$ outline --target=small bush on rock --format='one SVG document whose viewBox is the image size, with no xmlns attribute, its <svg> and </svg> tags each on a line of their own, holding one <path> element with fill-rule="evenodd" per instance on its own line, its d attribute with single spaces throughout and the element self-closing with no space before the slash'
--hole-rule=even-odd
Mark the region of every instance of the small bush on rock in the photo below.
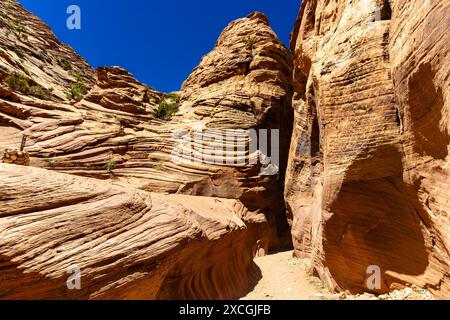
<svg viewBox="0 0 450 320">
<path fill-rule="evenodd" d="M 159 102 L 159 105 L 157 110 L 156 111 L 155 116 L 160 119 L 164 119 L 167 120 L 169 119 L 178 111 L 179 107 L 180 98 L 179 95 L 173 93 L 163 96 Z"/>
<path fill-rule="evenodd" d="M 63 70 L 68 71 L 72 70 L 72 66 L 70 62 L 65 59 L 58 59 L 57 62 L 58 64 Z"/>
<path fill-rule="evenodd" d="M 39 85 L 32 85 L 31 87 L 26 77 L 21 73 L 15 72 L 9 76 L 4 80 L 10 89 L 20 92 L 24 94 L 28 94 L 41 99 L 46 100 L 51 99 L 52 95 L 52 89 L 47 89 Z"/>
<path fill-rule="evenodd" d="M 105 169 L 109 172 L 107 173 L 112 173 L 112 169 L 113 170 L 117 167 L 117 163 L 113 160 L 111 159 L 106 162 L 104 168 L 105 166 Z"/>
</svg>

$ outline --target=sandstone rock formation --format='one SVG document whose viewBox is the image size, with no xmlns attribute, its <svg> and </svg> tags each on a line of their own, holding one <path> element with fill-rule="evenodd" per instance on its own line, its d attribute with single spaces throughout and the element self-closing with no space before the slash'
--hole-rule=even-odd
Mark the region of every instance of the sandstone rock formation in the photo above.
<svg viewBox="0 0 450 320">
<path fill-rule="evenodd" d="M 264 221 L 264 215 L 249 212 L 238 200 L 156 194 L 106 183 L 99 180 L 63 174 L 41 169 L 0 164 L 0 192 L 1 196 L 0 217 L 0 264 L 1 270 L 0 299 L 165 299 L 215 299 L 234 298 L 246 287 L 247 271 L 252 265 L 257 225 Z M 81 290 L 69 290 L 66 284 L 70 276 L 80 270 Z"/>
<path fill-rule="evenodd" d="M 275 176 L 260 175 L 260 168 L 253 165 L 235 166 L 224 168 L 215 166 L 213 175 L 209 175 L 208 180 L 202 179 L 186 188 L 186 192 L 198 194 L 206 193 L 211 196 L 231 197 L 239 199 L 250 209 L 268 213 L 268 221 L 279 229 L 275 235 L 270 237 L 270 241 L 277 239 L 282 241 L 279 245 L 286 245 L 286 238 L 282 239 L 288 232 L 284 214 L 285 210 L 282 189 L 292 129 L 292 111 L 291 107 L 292 91 L 292 59 L 290 53 L 282 44 L 269 26 L 267 17 L 259 13 L 253 13 L 246 18 L 233 21 L 221 34 L 213 51 L 205 56 L 183 85 L 182 102 L 179 115 L 185 121 L 201 121 L 205 127 L 219 130 L 230 129 L 280 129 L 280 163 L 279 174 Z M 248 158 L 252 155 L 245 155 L 245 163 L 249 163 Z M 248 137 L 244 137 L 244 143 L 248 143 Z M 217 181 L 211 185 L 211 179 Z"/>
<path fill-rule="evenodd" d="M 311 256 L 314 260 L 316 273 L 333 289 L 355 293 L 367 291 L 383 293 L 411 283 L 429 289 L 439 296 L 450 298 L 450 201 L 450 160 L 448 156 L 450 131 L 449 107 L 450 103 L 450 52 L 449 47 L 450 3 L 444 0 L 422 1 L 381 0 L 352 1 L 304 0 L 296 23 L 291 44 L 295 60 L 294 79 L 295 93 L 294 97 L 295 121 L 286 185 L 286 197 L 292 221 L 292 232 L 297 256 Z M 366 284 L 367 268 L 372 265 L 380 266 L 382 274 L 381 288 L 369 289 Z"/>
<path fill-rule="evenodd" d="M 25 149 L 31 156 L 30 166 L 46 169 L 42 170 L 3 166 L 0 197 L 1 257 L 7 280 L 1 283 L 2 298 L 200 298 L 236 298 L 247 285 L 247 275 L 254 254 L 266 254 L 269 249 L 289 245 L 290 240 L 284 215 L 283 182 L 291 132 L 292 59 L 288 49 L 278 40 L 264 15 L 256 13 L 232 23 L 223 33 L 213 51 L 205 57 L 183 86 L 178 111 L 171 119 L 156 117 L 166 95 L 138 82 L 130 73 L 119 67 L 106 67 L 93 71 L 85 61 L 57 39 L 39 19 L 25 11 L 15 0 L 1 1 L 0 118 L 0 148 L 17 145 L 24 134 L 28 137 Z M 199 163 L 177 163 L 171 155 L 179 142 L 176 132 L 192 132 L 199 123 L 205 129 L 225 130 L 234 129 L 282 128 L 280 173 L 271 176 L 261 175 L 261 164 L 249 164 L 250 153 L 236 155 L 232 150 L 230 156 L 245 158 L 245 163 L 228 165 L 206 159 Z M 66 289 L 67 268 L 76 262 L 86 277 L 82 291 L 74 292 Z M 14 285 L 20 282 L 32 289 L 25 292 Z M 238 137 L 238 143 L 248 145 L 249 136 Z M 201 141 L 197 149 L 210 148 L 211 144 Z M 21 245 L 19 239 L 33 239 Z M 40 52 L 48 58 L 35 57 Z"/>
<path fill-rule="evenodd" d="M 2 81 L 14 71 L 24 74 L 28 81 L 30 86 L 36 86 L 31 95 L 42 96 L 43 90 L 48 90 L 50 94 L 44 94 L 48 100 L 62 101 L 67 100 L 67 93 L 73 83 L 82 82 L 88 88 L 93 84 L 95 77 L 94 71 L 83 58 L 74 52 L 69 46 L 61 44 L 45 23 L 35 16 L 26 11 L 16 0 L 2 0 L 0 4 L 0 55 L 1 59 L 0 70 L 0 77 Z M 0 96 L 9 98 L 9 100 L 16 102 L 21 96 L 19 92 L 10 92 L 1 87 Z M 2 114 L 2 119 L 6 116 Z"/>
<path fill-rule="evenodd" d="M 450 297 L 450 164 L 449 155 L 450 129 L 450 52 L 449 48 L 450 4 L 445 0 L 335 0 L 304 0 L 292 35 L 290 52 L 271 30 L 267 17 L 258 12 L 232 22 L 222 33 L 212 51 L 204 57 L 177 93 L 165 94 L 142 84 L 121 67 L 102 67 L 95 70 L 69 47 L 60 43 L 44 23 L 13 0 L 0 1 L 0 150 L 19 147 L 23 135 L 28 137 L 24 152 L 30 155 L 30 168 L 0 163 L 0 298 L 129 299 L 236 299 L 247 286 L 247 275 L 254 269 L 253 256 L 291 244 L 285 214 L 287 208 L 296 257 L 312 257 L 315 273 L 335 292 L 382 294 L 412 284 L 446 298 Z M 245 129 L 280 129 L 279 167 L 249 160 L 270 155 L 263 149 L 247 150 L 252 141 Z M 82 289 L 74 291 L 66 287 L 69 268 L 80 268 Z M 366 286 L 369 266 L 380 266 L 382 278 L 379 289 Z M 214 152 L 223 134 L 234 129 L 236 148 Z M 186 152 L 198 160 L 183 162 L 173 155 Z M 200 133 L 202 137 L 186 145 L 181 142 Z M 244 160 L 236 163 L 221 162 L 225 158 Z M 266 175 L 267 169 L 275 169 L 276 174 Z"/>
</svg>

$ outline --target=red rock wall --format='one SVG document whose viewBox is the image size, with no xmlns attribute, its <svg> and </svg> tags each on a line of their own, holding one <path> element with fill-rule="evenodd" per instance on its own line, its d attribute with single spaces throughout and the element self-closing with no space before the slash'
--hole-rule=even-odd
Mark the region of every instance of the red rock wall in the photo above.
<svg viewBox="0 0 450 320">
<path fill-rule="evenodd" d="M 286 184 L 286 198 L 292 220 L 292 232 L 297 256 L 312 256 L 316 271 L 330 287 L 339 291 L 366 292 L 367 266 L 378 265 L 382 271 L 382 285 L 378 292 L 383 292 L 412 283 L 425 287 L 444 297 L 450 297 L 449 187 L 450 179 L 448 150 L 450 126 L 449 115 L 449 51 L 450 3 L 446 1 L 348 1 L 304 0 L 292 37 L 292 47 L 295 56 L 294 85 L 295 125 Z"/>
<path fill-rule="evenodd" d="M 179 111 L 171 118 L 158 118 L 155 113 L 164 94 L 139 83 L 130 73 L 119 67 L 100 67 L 96 72 L 70 48 L 60 43 L 45 24 L 27 11 L 15 0 L 0 1 L 0 149 L 19 143 L 23 134 L 28 137 L 25 149 L 30 155 L 30 169 L 0 164 L 0 298 L 9 299 L 231 299 L 238 298 L 248 286 L 248 273 L 254 266 L 252 260 L 255 255 L 267 253 L 268 249 L 289 246 L 290 239 L 284 215 L 283 183 L 291 132 L 292 56 L 270 28 L 267 17 L 258 12 L 232 22 L 221 35 L 213 51 L 205 56 L 182 87 Z M 172 151 L 178 142 L 174 136 L 180 130 L 191 131 L 193 120 L 202 121 L 206 129 L 224 129 L 282 128 L 280 173 L 270 176 L 261 175 L 261 165 L 250 163 L 250 154 L 245 153 L 245 164 L 200 163 L 178 164 L 173 160 Z M 71 291 L 66 289 L 67 269 L 72 264 L 79 265 L 83 273 L 81 290 Z M 48 95 L 38 96 L 9 84 L 8 78 L 18 73 L 29 85 L 48 90 Z M 69 94 L 73 84 L 83 84 L 87 90 L 77 99 L 72 99 Z M 20 33 L 11 27 L 11 21 L 24 28 Z"/>
</svg>

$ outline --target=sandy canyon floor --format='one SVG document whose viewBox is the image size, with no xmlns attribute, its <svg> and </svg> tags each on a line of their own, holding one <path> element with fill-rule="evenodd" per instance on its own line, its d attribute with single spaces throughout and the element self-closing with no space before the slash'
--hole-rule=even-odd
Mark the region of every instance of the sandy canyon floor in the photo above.
<svg viewBox="0 0 450 320">
<path fill-rule="evenodd" d="M 429 291 L 413 287 L 402 290 L 395 291 L 389 294 L 376 297 L 370 294 L 353 295 L 343 294 L 335 294 L 326 289 L 318 278 L 312 275 L 309 260 L 292 258 L 292 251 L 277 253 L 263 257 L 256 258 L 255 262 L 257 266 L 252 274 L 251 283 L 248 294 L 241 298 L 243 300 L 432 300 L 433 296 Z"/>
</svg>

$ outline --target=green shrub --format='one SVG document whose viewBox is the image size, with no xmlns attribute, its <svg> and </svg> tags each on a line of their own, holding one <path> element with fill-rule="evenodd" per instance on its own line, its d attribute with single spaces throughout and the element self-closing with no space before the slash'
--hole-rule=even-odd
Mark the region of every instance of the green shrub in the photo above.
<svg viewBox="0 0 450 320">
<path fill-rule="evenodd" d="M 112 173 L 112 169 L 113 170 L 117 167 L 117 163 L 113 160 L 112 159 L 108 160 L 105 164 L 104 168 L 109 172 L 107 173 Z"/>
<path fill-rule="evenodd" d="M 6 84 L 12 89 L 26 94 L 29 93 L 30 87 L 30 86 L 26 78 L 22 73 L 14 72 L 14 73 L 8 76 L 5 80 Z"/>
<path fill-rule="evenodd" d="M 1 19 L 3 23 L 7 25 L 9 28 L 8 32 L 12 30 L 17 37 L 27 39 L 28 37 L 26 33 L 26 29 L 24 25 L 17 20 L 12 18 L 10 18 L 6 17 Z"/>
<path fill-rule="evenodd" d="M 71 74 L 75 77 L 75 78 L 77 82 L 82 84 L 83 82 L 84 84 L 84 78 L 80 71 L 76 71 Z"/>
<path fill-rule="evenodd" d="M 63 70 L 68 71 L 72 70 L 72 66 L 70 62 L 65 59 L 58 59 L 57 62 L 58 64 Z"/>
<path fill-rule="evenodd" d="M 155 115 L 157 118 L 169 120 L 178 110 L 179 108 L 180 97 L 176 94 L 169 94 L 164 96 L 163 96 L 159 102 L 159 105 L 157 110 L 156 111 Z"/>
<path fill-rule="evenodd" d="M 175 93 L 173 93 L 165 95 L 166 100 L 167 99 L 170 99 L 174 101 L 178 104 L 180 101 L 180 97 L 179 95 Z"/>
<path fill-rule="evenodd" d="M 9 19 L 5 19 L 7 20 L 5 21 L 8 26 L 9 27 L 19 34 L 22 34 L 24 31 L 25 33 L 25 28 L 23 24 L 22 24 L 18 21 L 14 19 L 10 18 Z"/>
<path fill-rule="evenodd" d="M 248 37 L 246 41 L 246 46 L 247 50 L 253 50 L 254 46 L 256 42 L 256 41 L 255 37 L 249 36 Z"/>
<path fill-rule="evenodd" d="M 52 89 L 47 89 L 39 85 L 35 85 L 31 86 L 26 78 L 22 73 L 15 72 L 8 76 L 5 80 L 6 84 L 12 89 L 19 92 L 37 97 L 37 98 L 49 100 L 52 96 Z"/>
<path fill-rule="evenodd" d="M 70 90 L 66 95 L 66 96 L 69 100 L 73 100 L 78 101 L 82 100 L 85 95 L 86 95 L 88 91 L 84 84 L 79 82 L 77 82 L 71 84 Z"/>
</svg>

